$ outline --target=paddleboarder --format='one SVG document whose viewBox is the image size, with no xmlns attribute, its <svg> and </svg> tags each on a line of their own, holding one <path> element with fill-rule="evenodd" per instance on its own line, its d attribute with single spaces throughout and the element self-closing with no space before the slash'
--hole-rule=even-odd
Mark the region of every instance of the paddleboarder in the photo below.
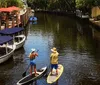
<svg viewBox="0 0 100 85">
<path fill-rule="evenodd" d="M 38 55 L 38 54 L 35 49 L 30 49 L 33 51 L 29 54 L 30 62 L 30 74 L 32 75 L 33 68 L 34 68 L 35 76 L 37 76 L 36 70 L 37 72 L 36 67 L 35 59 Z"/>
<path fill-rule="evenodd" d="M 51 68 L 51 74 L 52 76 L 52 71 L 54 67 L 56 70 L 56 75 L 58 75 L 58 69 L 57 71 L 58 67 L 58 57 L 59 53 L 58 53 L 56 48 L 54 46 L 51 50 L 51 52 L 52 52 L 50 56 Z"/>
</svg>

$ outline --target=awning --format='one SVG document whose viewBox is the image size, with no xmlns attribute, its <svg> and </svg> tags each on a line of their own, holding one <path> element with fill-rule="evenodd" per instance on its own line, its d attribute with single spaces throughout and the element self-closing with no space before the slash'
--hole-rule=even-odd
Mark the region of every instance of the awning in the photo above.
<svg viewBox="0 0 100 85">
<path fill-rule="evenodd" d="M 15 6 L 11 6 L 13 7 L 8 7 L 9 9 L 14 10 L 20 10 L 20 8 Z"/>
<path fill-rule="evenodd" d="M 0 45 L 4 44 L 12 40 L 13 38 L 10 36 L 0 36 Z"/>
<path fill-rule="evenodd" d="M 0 12 L 11 12 L 15 10 L 20 10 L 20 8 L 19 7 L 11 6 L 13 7 L 4 8 L 0 8 Z"/>
<path fill-rule="evenodd" d="M 18 27 L 12 27 L 14 28 L 9 28 L 2 30 L 0 30 L 0 34 L 10 35 L 13 34 L 17 33 L 24 30 L 24 28 Z"/>
<path fill-rule="evenodd" d="M 0 8 L 0 12 L 12 12 L 14 10 L 7 8 Z"/>
</svg>

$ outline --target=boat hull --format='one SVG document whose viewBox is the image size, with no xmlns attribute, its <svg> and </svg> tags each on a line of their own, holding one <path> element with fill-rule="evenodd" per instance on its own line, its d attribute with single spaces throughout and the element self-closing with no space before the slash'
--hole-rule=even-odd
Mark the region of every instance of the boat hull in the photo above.
<svg viewBox="0 0 100 85">
<path fill-rule="evenodd" d="M 10 48 L 11 50 L 11 51 L 4 55 L 0 56 L 0 64 L 3 63 L 9 59 L 13 54 L 16 47 L 15 45 L 11 46 L 7 46 L 7 48 Z M 2 46 L 0 46 L 1 47 L 5 47 L 6 48 L 6 46 L 4 45 Z M 11 47 L 12 47 L 13 48 L 11 48 Z"/>
<path fill-rule="evenodd" d="M 14 36 L 17 38 L 21 38 L 21 41 L 17 42 L 14 43 L 15 46 L 16 44 L 16 50 L 20 48 L 24 45 L 26 38 L 26 36 L 24 35 L 20 35 L 18 36 Z"/>
</svg>

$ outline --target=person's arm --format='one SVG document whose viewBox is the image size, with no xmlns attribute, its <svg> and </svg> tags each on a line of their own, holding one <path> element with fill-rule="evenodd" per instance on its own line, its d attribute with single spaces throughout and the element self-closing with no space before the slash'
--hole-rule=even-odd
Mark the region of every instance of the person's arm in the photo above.
<svg viewBox="0 0 100 85">
<path fill-rule="evenodd" d="M 36 57 L 38 57 L 38 53 L 36 51 L 35 56 Z"/>
<path fill-rule="evenodd" d="M 59 55 L 59 53 L 57 52 L 58 57 Z"/>
</svg>

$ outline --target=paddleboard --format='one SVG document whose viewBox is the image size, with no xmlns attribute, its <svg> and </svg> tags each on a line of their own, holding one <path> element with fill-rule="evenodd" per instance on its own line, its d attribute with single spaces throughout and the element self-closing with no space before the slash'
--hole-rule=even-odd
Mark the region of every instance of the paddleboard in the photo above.
<svg viewBox="0 0 100 85">
<path fill-rule="evenodd" d="M 59 79 L 63 72 L 64 67 L 62 66 L 64 65 L 58 64 L 58 75 L 56 75 L 56 69 L 53 68 L 53 71 L 51 76 L 51 71 L 49 74 L 47 78 L 47 83 L 49 83 L 50 84 L 55 82 Z"/>
<path fill-rule="evenodd" d="M 30 74 L 24 77 L 17 82 L 17 85 L 22 85 L 26 84 L 26 85 L 31 82 L 36 80 L 43 76 L 46 72 L 47 71 L 47 67 L 44 67 L 42 68 L 38 70 L 37 69 L 37 73 L 38 75 L 36 77 L 34 71 L 31 76 L 31 74 Z"/>
</svg>

